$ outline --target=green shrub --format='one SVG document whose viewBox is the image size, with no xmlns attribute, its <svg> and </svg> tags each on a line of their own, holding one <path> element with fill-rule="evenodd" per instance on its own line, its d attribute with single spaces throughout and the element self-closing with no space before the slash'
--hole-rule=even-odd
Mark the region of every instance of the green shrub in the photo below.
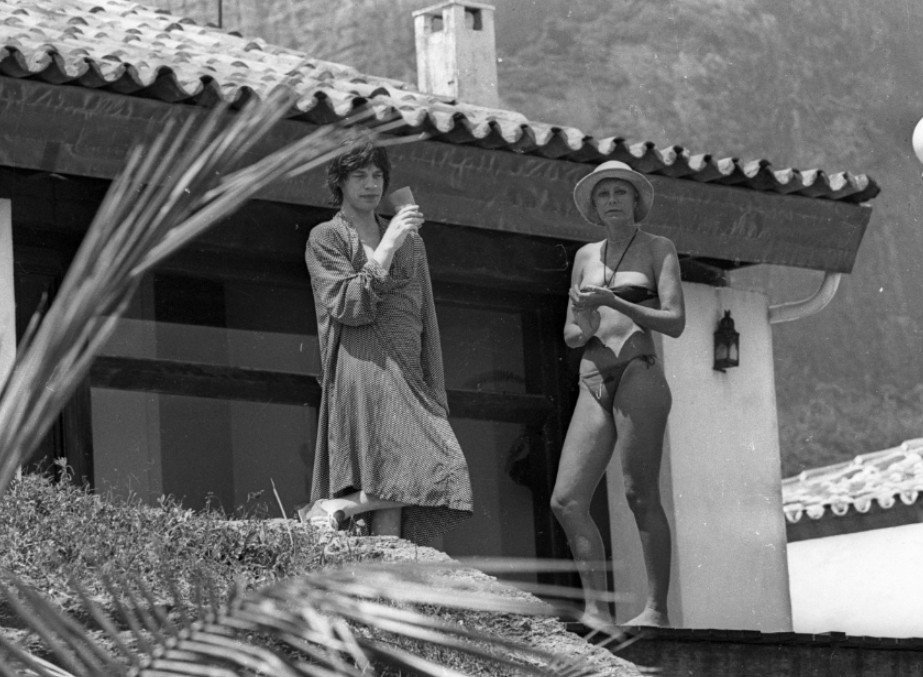
<svg viewBox="0 0 923 677">
<path fill-rule="evenodd" d="M 218 511 L 193 512 L 172 499 L 163 497 L 157 506 L 146 506 L 138 500 L 121 500 L 100 496 L 68 482 L 54 482 L 44 475 L 28 474 L 10 484 L 9 490 L 0 497 L 0 566 L 68 608 L 74 595 L 69 581 L 78 580 L 92 595 L 103 594 L 102 574 L 113 577 L 136 576 L 150 584 L 158 597 L 168 598 L 170 580 L 185 592 L 197 581 L 208 580 L 223 592 L 237 582 L 251 588 L 319 567 L 324 561 L 324 549 L 316 534 L 307 528 L 290 528 L 278 521 L 251 519 L 230 520 Z"/>
</svg>

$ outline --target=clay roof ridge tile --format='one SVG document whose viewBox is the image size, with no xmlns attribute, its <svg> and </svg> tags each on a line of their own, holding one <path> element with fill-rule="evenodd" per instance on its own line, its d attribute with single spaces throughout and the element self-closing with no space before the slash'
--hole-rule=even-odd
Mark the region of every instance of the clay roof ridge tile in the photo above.
<svg viewBox="0 0 923 677">
<path fill-rule="evenodd" d="M 787 186 L 795 182 L 800 182 L 800 172 L 796 169 L 790 167 L 772 171 L 776 180 L 781 186 Z"/>
<path fill-rule="evenodd" d="M 882 492 L 876 495 L 875 499 L 879 506 L 883 509 L 889 509 L 894 506 L 895 502 L 895 498 L 893 493 L 887 492 Z"/>
<path fill-rule="evenodd" d="M 692 154 L 688 149 L 681 145 L 675 144 L 661 148 L 661 155 L 665 163 L 672 165 L 679 163 L 689 166 L 689 162 Z"/>
<path fill-rule="evenodd" d="M 619 143 L 623 142 L 622 137 L 604 137 L 606 138 L 596 139 L 595 142 L 596 149 L 602 157 L 610 154 Z"/>
<path fill-rule="evenodd" d="M 748 178 L 754 178 L 762 172 L 770 167 L 771 163 L 767 160 L 763 159 L 758 159 L 756 160 L 752 160 L 742 164 L 741 169 Z"/>
<path fill-rule="evenodd" d="M 67 54 L 57 52 L 52 54 L 52 58 L 55 65 L 66 81 L 82 78 L 90 69 L 88 61 L 82 54 L 69 51 Z"/>
<path fill-rule="evenodd" d="M 312 91 L 307 93 L 298 95 L 293 105 L 293 108 L 302 113 L 307 112 L 315 108 L 318 104 L 318 98 Z"/>
<path fill-rule="evenodd" d="M 689 166 L 697 171 L 699 171 L 707 166 L 713 166 L 713 156 L 708 153 L 697 153 L 695 154 L 689 154 Z"/>
<path fill-rule="evenodd" d="M 809 518 L 814 519 L 820 519 L 824 515 L 825 511 L 825 507 L 822 505 L 807 505 L 805 511 Z"/>
<path fill-rule="evenodd" d="M 429 120 L 439 133 L 446 133 L 454 130 L 456 126 L 455 113 L 450 111 L 439 109 L 433 109 L 428 116 Z"/>
<path fill-rule="evenodd" d="M 508 144 L 516 144 L 521 141 L 525 133 L 526 124 L 513 120 L 495 120 L 490 123 L 503 140 Z"/>
<path fill-rule="evenodd" d="M 729 176 L 740 169 L 739 164 L 739 160 L 735 157 L 726 157 L 718 159 L 715 163 L 715 166 L 723 176 Z"/>
<path fill-rule="evenodd" d="M 554 135 L 554 126 L 550 125 L 546 125 L 539 123 L 531 123 L 527 126 L 531 131 L 535 142 L 538 147 L 546 146 Z"/>
<path fill-rule="evenodd" d="M 20 58 L 19 60 L 27 74 L 35 74 L 40 72 L 50 65 L 52 58 L 47 45 L 39 45 L 35 47 L 28 47 L 23 44 L 24 49 L 19 52 Z"/>
<path fill-rule="evenodd" d="M 656 144 L 651 141 L 642 141 L 640 142 L 633 143 L 628 146 L 629 151 L 636 159 L 642 159 L 649 155 L 652 151 L 656 151 Z"/>
<path fill-rule="evenodd" d="M 841 190 L 846 186 L 850 185 L 849 176 L 844 172 L 838 172 L 828 175 L 828 182 L 832 190 L 836 191 Z"/>
<path fill-rule="evenodd" d="M 98 59 L 94 61 L 100 74 L 105 82 L 110 84 L 118 80 L 124 73 L 126 69 L 126 65 L 119 59 L 111 60 L 100 60 Z"/>
<path fill-rule="evenodd" d="M 582 149 L 585 141 L 588 137 L 583 131 L 575 127 L 567 126 L 557 126 L 555 129 L 557 136 L 564 140 L 568 147 L 573 151 L 578 151 Z"/>
<path fill-rule="evenodd" d="M 817 168 L 806 169 L 800 170 L 802 180 L 805 186 L 813 186 L 814 183 L 819 180 L 823 180 L 824 171 Z"/>
<path fill-rule="evenodd" d="M 427 111 L 418 107 L 401 107 L 397 109 L 398 113 L 408 126 L 414 129 L 425 127 L 429 119 Z"/>
</svg>

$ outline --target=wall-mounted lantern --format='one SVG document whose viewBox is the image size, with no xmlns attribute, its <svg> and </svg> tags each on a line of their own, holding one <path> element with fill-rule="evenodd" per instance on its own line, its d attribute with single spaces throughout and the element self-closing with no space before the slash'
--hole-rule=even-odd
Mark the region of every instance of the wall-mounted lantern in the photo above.
<svg viewBox="0 0 923 677">
<path fill-rule="evenodd" d="M 717 329 L 714 333 L 714 361 L 713 368 L 718 371 L 724 372 L 727 368 L 739 366 L 739 334 L 735 329 L 730 310 L 725 310 L 723 318 L 719 321 Z"/>
</svg>

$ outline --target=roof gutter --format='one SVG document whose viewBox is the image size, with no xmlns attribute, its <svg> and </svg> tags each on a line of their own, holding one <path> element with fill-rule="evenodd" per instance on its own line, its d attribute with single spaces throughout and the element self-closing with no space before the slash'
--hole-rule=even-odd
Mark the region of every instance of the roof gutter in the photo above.
<svg viewBox="0 0 923 677">
<path fill-rule="evenodd" d="M 794 321 L 815 314 L 828 305 L 835 295 L 842 277 L 842 273 L 827 271 L 819 287 L 813 295 L 800 301 L 786 303 L 770 306 L 769 311 L 769 320 L 770 324 Z"/>
</svg>

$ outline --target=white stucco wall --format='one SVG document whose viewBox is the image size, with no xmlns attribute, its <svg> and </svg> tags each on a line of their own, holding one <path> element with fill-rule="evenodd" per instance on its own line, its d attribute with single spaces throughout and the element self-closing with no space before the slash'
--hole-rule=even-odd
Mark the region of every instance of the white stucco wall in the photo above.
<svg viewBox="0 0 923 677">
<path fill-rule="evenodd" d="M 793 542 L 788 545 L 788 554 L 794 631 L 803 633 L 844 632 L 850 635 L 894 638 L 907 637 L 923 637 L 923 578 L 919 571 L 923 556 L 923 523 Z"/>
<path fill-rule="evenodd" d="M 15 302 L 14 290 L 11 200 L 0 199 L 0 384 L 4 380 L 15 359 L 16 349 Z"/>
<path fill-rule="evenodd" d="M 766 296 L 756 292 L 686 283 L 684 287 L 687 313 L 687 329 L 679 339 L 663 338 L 661 352 L 674 403 L 668 424 L 661 484 L 674 542 L 670 598 L 671 621 L 675 627 L 789 631 L 791 623 L 784 520 L 781 503 L 781 478 L 771 338 Z M 618 459 L 613 459 L 607 479 L 611 506 L 614 573 L 617 593 L 631 593 L 633 600 L 617 607 L 617 619 L 623 622 L 639 611 L 647 592 L 637 532 L 623 497 Z M 740 366 L 723 373 L 712 370 L 713 333 L 724 310 L 730 310 L 740 337 Z"/>
</svg>

